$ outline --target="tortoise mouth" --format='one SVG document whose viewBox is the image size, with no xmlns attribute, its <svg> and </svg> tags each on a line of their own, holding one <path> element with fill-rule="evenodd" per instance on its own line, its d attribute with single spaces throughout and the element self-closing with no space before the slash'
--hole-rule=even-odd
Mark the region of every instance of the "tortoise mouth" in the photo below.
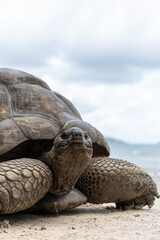
<svg viewBox="0 0 160 240">
<path fill-rule="evenodd" d="M 88 142 L 84 142 L 83 140 L 76 139 L 78 140 L 69 140 L 65 142 L 60 142 L 62 143 L 58 146 L 57 147 L 58 150 L 63 149 L 61 150 L 65 149 L 64 150 L 68 148 L 73 148 L 75 147 L 77 149 L 82 149 L 91 150 L 89 151 L 93 150 L 92 148 L 92 144 Z"/>
</svg>

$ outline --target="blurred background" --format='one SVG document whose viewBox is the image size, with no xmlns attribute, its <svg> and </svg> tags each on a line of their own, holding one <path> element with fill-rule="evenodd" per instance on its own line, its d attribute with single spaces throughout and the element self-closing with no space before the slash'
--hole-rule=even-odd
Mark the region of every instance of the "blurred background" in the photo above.
<svg viewBox="0 0 160 240">
<path fill-rule="evenodd" d="M 59 92 L 73 102 L 85 121 L 89 122 L 102 132 L 109 142 L 111 149 L 111 156 L 127 159 L 152 172 L 159 173 L 160 169 L 160 13 L 160 0 L 136 0 L 132 1 L 124 0 L 83 0 L 79 1 L 71 0 L 13 0 L 0 0 L 0 67 L 15 68 L 32 74 L 45 80 L 53 90 Z"/>
</svg>

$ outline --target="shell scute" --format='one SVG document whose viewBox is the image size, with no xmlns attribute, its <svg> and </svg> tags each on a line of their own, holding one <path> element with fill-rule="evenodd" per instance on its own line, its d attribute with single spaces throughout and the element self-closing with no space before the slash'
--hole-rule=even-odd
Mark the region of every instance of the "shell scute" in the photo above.
<svg viewBox="0 0 160 240">
<path fill-rule="evenodd" d="M 6 87 L 0 84 L 0 120 L 2 120 L 8 118 L 12 116 L 11 102 L 11 98 L 9 93 Z"/>
</svg>

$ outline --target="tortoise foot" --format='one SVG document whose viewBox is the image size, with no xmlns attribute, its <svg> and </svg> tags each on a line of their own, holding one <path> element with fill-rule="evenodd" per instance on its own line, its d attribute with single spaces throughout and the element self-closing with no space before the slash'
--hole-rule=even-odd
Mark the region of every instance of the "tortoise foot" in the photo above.
<svg viewBox="0 0 160 240">
<path fill-rule="evenodd" d="M 132 209 L 139 210 L 143 208 L 145 206 L 149 206 L 147 207 L 152 208 L 154 204 L 155 198 L 153 195 L 149 194 L 148 195 L 144 195 L 131 200 L 120 202 L 116 203 L 116 207 L 117 209 L 128 210 Z"/>
<path fill-rule="evenodd" d="M 82 193 L 76 189 L 75 188 L 67 194 L 60 196 L 55 195 L 51 193 L 49 193 L 43 198 L 35 205 L 31 208 L 26 211 L 29 212 L 36 212 L 41 211 L 50 213 L 54 212 L 58 213 L 62 211 L 71 209 L 76 207 L 86 202 L 87 201 L 87 197 Z"/>
</svg>

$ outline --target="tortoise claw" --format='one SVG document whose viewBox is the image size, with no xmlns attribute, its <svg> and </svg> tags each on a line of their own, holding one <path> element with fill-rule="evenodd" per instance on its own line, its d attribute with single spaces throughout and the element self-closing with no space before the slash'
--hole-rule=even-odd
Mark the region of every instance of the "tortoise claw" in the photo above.
<svg viewBox="0 0 160 240">
<path fill-rule="evenodd" d="M 149 195 L 144 195 L 128 201 L 120 202 L 116 203 L 116 208 L 120 209 L 127 210 L 133 209 L 138 210 L 142 209 L 143 207 L 148 205 L 148 208 L 152 208 L 154 204 L 155 197 L 154 196 L 150 194 L 151 195 L 147 194 Z"/>
</svg>

